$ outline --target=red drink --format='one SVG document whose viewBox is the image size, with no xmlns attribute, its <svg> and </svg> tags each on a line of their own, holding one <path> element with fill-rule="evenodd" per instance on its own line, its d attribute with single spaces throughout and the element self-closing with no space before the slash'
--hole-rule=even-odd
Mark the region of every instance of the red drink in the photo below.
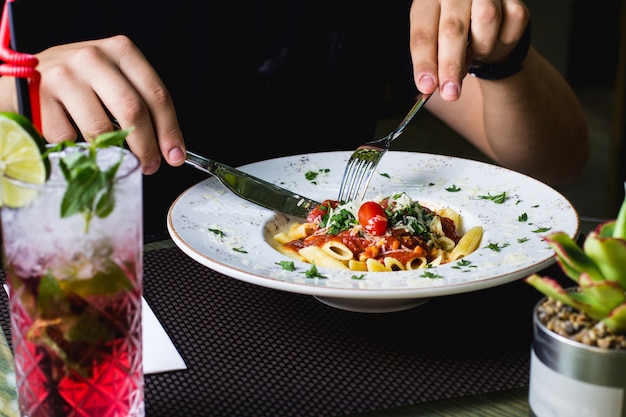
<svg viewBox="0 0 626 417">
<path fill-rule="evenodd" d="M 78 416 L 91 417 L 144 417 L 141 317 L 142 270 L 141 174 L 134 163 L 132 169 L 121 167 L 115 186 L 116 208 L 105 217 L 91 217 L 87 228 L 83 215 L 60 218 L 59 209 L 65 188 L 52 181 L 39 188 L 33 201 L 23 208 L 2 207 L 2 223 L 4 262 L 10 291 L 11 324 L 20 413 L 24 417 Z"/>
<path fill-rule="evenodd" d="M 88 416 L 121 416 L 138 415 L 143 408 L 142 379 L 141 321 L 137 319 L 141 312 L 141 291 L 135 287 L 114 295 L 101 295 L 76 298 L 67 297 L 67 304 L 54 315 L 37 310 L 38 295 L 32 291 L 40 287 L 42 277 L 24 277 L 16 276 L 14 265 L 8 265 L 7 274 L 11 289 L 11 313 L 14 351 L 17 359 L 15 363 L 19 386 L 28 386 L 28 390 L 21 390 L 19 400 L 21 411 L 30 417 L 83 415 Z M 80 333 L 74 337 L 63 336 L 69 332 Z M 135 277 L 128 277 L 128 283 L 137 282 Z M 68 320 L 76 329 L 68 328 Z M 82 413 L 73 413 L 79 408 Z"/>
</svg>

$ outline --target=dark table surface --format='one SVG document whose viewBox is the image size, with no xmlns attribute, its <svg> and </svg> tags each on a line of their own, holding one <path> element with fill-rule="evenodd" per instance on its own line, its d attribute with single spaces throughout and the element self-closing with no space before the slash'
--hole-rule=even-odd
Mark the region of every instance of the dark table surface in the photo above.
<svg viewBox="0 0 626 417">
<path fill-rule="evenodd" d="M 521 280 L 480 291 L 434 298 L 417 308 L 394 313 L 376 314 L 350 312 L 329 307 L 310 296 L 283 292 L 246 283 L 218 273 L 195 262 L 175 247 L 167 245 L 145 252 L 144 296 L 188 365 L 186 370 L 146 375 L 146 416 L 344 416 L 462 415 L 470 410 L 528 416 L 527 392 L 532 331 L 531 310 L 542 295 Z M 11 338 L 5 296 L 1 298 L 3 331 Z M 557 275 L 561 272 L 553 265 L 541 274 Z M 5 415 L 11 415 L 11 404 L 5 400 Z M 0 392 L 0 398 L 12 395 L 10 388 Z"/>
</svg>

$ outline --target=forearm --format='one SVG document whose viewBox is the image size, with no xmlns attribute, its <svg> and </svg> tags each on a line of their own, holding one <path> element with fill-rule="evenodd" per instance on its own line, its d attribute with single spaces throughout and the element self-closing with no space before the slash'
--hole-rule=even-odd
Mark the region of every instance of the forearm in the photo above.
<svg viewBox="0 0 626 417">
<path fill-rule="evenodd" d="M 589 152 L 589 134 L 584 112 L 573 91 L 557 71 L 535 51 L 531 49 L 525 61 L 523 70 L 511 77 L 496 81 L 480 80 L 470 76 L 465 77 L 461 98 L 455 102 L 445 102 L 436 96 L 429 104 L 431 110 L 495 161 L 504 166 L 527 174 L 554 185 L 574 182 L 583 171 Z"/>
</svg>

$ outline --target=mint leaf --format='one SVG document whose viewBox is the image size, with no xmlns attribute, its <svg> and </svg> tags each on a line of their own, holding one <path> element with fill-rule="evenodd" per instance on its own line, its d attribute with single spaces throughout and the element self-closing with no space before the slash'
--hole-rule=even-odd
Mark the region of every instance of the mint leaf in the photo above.
<svg viewBox="0 0 626 417">
<path fill-rule="evenodd" d="M 42 277 L 38 287 L 37 309 L 41 318 L 44 319 L 53 319 L 67 315 L 71 313 L 71 308 L 70 303 L 60 286 L 59 283 L 48 270 Z"/>
<path fill-rule="evenodd" d="M 120 160 L 105 171 L 101 170 L 97 163 L 97 150 L 113 146 L 122 147 L 126 137 L 134 128 L 104 133 L 96 137 L 92 142 L 85 144 L 85 151 L 69 153 L 60 160 L 60 168 L 68 185 L 61 204 L 61 217 L 65 218 L 80 213 L 85 217 L 85 233 L 89 230 L 90 221 L 94 216 L 102 218 L 107 217 L 113 210 L 115 205 L 114 190 L 114 180 L 124 154 L 120 152 Z M 70 147 L 79 145 L 70 141 L 66 141 L 56 146 L 51 148 L 44 154 L 44 159 L 50 152 L 58 152 Z"/>
<path fill-rule="evenodd" d="M 98 271 L 90 279 L 75 278 L 63 280 L 62 287 L 66 294 L 75 294 L 82 298 L 86 298 L 94 295 L 101 296 L 99 295 L 115 294 L 120 291 L 129 291 L 133 289 L 133 284 L 121 268 L 115 262 L 110 261 L 105 271 Z"/>
</svg>

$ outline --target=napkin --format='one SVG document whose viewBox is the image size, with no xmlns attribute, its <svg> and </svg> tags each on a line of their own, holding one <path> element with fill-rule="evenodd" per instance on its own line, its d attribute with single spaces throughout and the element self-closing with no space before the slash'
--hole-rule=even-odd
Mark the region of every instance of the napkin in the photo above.
<svg viewBox="0 0 626 417">
<path fill-rule="evenodd" d="M 187 369 L 186 365 L 182 357 L 175 347 L 173 343 L 163 327 L 156 317 L 146 300 L 142 296 L 142 302 L 143 362 L 144 374 L 148 374 Z M 4 288 L 8 296 L 8 286 L 4 283 Z"/>
<path fill-rule="evenodd" d="M 186 369 L 186 364 L 163 327 L 156 317 L 146 300 L 142 296 L 143 355 L 143 362 L 144 374 L 147 374 Z"/>
</svg>

